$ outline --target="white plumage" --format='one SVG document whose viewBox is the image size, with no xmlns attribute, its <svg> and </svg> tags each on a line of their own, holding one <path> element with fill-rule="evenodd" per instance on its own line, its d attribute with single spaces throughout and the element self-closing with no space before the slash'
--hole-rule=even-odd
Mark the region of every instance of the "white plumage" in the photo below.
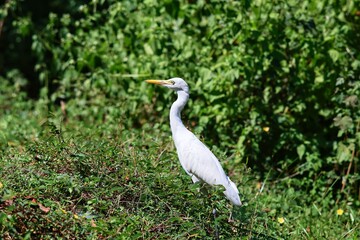
<svg viewBox="0 0 360 240">
<path fill-rule="evenodd" d="M 180 115 L 182 110 L 189 98 L 189 88 L 186 82 L 180 78 L 172 78 L 168 80 L 145 80 L 149 83 L 158 84 L 167 87 L 176 91 L 178 95 L 177 100 L 172 105 L 170 111 L 170 124 L 173 138 L 180 162 L 186 173 L 192 177 L 193 182 L 203 181 L 210 185 L 221 185 L 225 187 L 224 195 L 235 205 L 240 206 L 242 205 L 239 195 L 239 192 L 236 186 L 225 173 L 218 160 L 212 152 L 191 132 L 183 125 Z"/>
</svg>

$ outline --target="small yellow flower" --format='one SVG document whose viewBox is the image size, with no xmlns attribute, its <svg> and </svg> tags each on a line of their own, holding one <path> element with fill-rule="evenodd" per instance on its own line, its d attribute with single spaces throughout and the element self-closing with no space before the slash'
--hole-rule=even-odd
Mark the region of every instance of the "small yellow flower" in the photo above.
<svg viewBox="0 0 360 240">
<path fill-rule="evenodd" d="M 268 132 L 269 132 L 270 128 L 271 127 L 263 127 L 263 131 Z"/>
<path fill-rule="evenodd" d="M 3 188 L 3 185 L 0 181 L 0 189 Z"/>
<path fill-rule="evenodd" d="M 344 210 L 343 209 L 339 209 L 336 211 L 337 215 L 341 216 L 342 214 L 343 216 Z"/>
<path fill-rule="evenodd" d="M 74 214 L 74 218 L 77 219 L 79 219 L 79 216 L 76 214 Z"/>
<path fill-rule="evenodd" d="M 280 217 L 276 220 L 281 224 L 283 224 L 285 221 L 286 220 L 282 217 Z"/>
<path fill-rule="evenodd" d="M 63 214 L 67 214 L 67 212 L 63 209 L 61 209 L 61 210 Z"/>
</svg>

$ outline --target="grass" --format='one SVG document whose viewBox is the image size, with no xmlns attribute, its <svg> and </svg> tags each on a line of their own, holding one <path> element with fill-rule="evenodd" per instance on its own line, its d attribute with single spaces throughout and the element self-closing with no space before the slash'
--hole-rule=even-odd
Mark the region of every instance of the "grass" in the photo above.
<svg viewBox="0 0 360 240">
<path fill-rule="evenodd" d="M 218 229 L 219 239 L 359 239 L 359 210 L 348 202 L 336 203 L 330 189 L 326 194 L 311 194 L 303 190 L 296 189 L 292 183 L 293 179 L 267 179 L 261 182 L 256 173 L 247 168 L 245 164 L 235 165 L 231 159 L 222 158 L 222 164 L 233 180 L 239 187 L 244 204 L 242 208 L 233 208 L 222 194 L 220 189 L 210 189 L 207 196 L 197 190 L 201 186 L 191 184 L 191 180 L 182 169 L 178 161 L 169 131 L 160 130 L 146 124 L 140 129 L 126 129 L 121 122 L 106 122 L 96 123 L 71 119 L 64 120 L 60 110 L 47 117 L 44 105 L 12 97 L 9 105 L 3 104 L 0 120 L 0 238 L 5 239 L 196 239 L 213 239 Z M 342 215 L 338 215 L 337 209 L 345 210 Z M 213 208 L 217 209 L 216 219 L 212 212 Z M 233 220 L 228 220 L 231 213 Z M 220 151 L 215 154 L 221 156 Z"/>
</svg>

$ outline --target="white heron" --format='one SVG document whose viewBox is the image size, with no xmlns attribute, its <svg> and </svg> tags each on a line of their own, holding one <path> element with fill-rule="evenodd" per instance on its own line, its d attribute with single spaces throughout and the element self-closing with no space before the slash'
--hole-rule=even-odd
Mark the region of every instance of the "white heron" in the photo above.
<svg viewBox="0 0 360 240">
<path fill-rule="evenodd" d="M 203 181 L 212 186 L 215 185 L 221 185 L 225 187 L 224 195 L 231 201 L 231 203 L 237 206 L 241 206 L 242 204 L 239 196 L 239 192 L 236 186 L 225 173 L 217 158 L 215 156 L 196 136 L 185 127 L 181 120 L 180 115 L 189 98 L 189 88 L 187 83 L 181 78 L 172 78 L 168 80 L 146 80 L 146 82 L 159 85 L 164 86 L 177 92 L 178 98 L 172 105 L 170 111 L 170 123 L 172 135 L 180 162 L 187 174 L 191 176 L 193 182 Z"/>
</svg>

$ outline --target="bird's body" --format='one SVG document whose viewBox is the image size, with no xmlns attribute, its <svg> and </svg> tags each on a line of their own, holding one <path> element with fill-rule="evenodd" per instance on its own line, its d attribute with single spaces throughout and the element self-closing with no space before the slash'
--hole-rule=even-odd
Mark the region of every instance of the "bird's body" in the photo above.
<svg viewBox="0 0 360 240">
<path fill-rule="evenodd" d="M 189 89 L 187 84 L 182 78 L 173 78 L 169 80 L 147 80 L 147 82 L 162 85 L 174 90 L 177 92 L 178 96 L 177 100 L 172 104 L 170 111 L 170 124 L 173 138 L 180 162 L 186 173 L 192 177 L 193 182 L 203 181 L 212 186 L 215 185 L 221 185 L 225 187 L 224 193 L 226 196 L 234 205 L 241 206 L 241 203 L 238 190 L 236 186 L 225 173 L 218 160 L 212 152 L 191 132 L 185 127 L 181 120 L 181 116 L 180 115 L 183 108 L 186 104 L 189 98 Z"/>
</svg>

